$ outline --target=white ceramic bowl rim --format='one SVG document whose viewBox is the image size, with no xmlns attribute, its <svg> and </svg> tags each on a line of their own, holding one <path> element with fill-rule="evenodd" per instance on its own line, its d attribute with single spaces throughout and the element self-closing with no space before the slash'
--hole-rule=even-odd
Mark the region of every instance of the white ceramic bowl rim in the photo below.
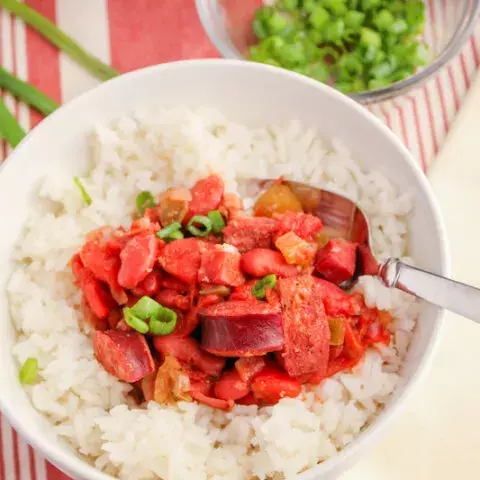
<svg viewBox="0 0 480 480">
<path fill-rule="evenodd" d="M 380 134 L 401 151 L 409 169 L 413 171 L 426 195 L 429 208 L 433 213 L 435 223 L 440 236 L 441 262 L 438 268 L 439 274 L 448 275 L 450 264 L 444 227 L 440 212 L 429 183 L 417 163 L 402 143 L 384 124 L 353 100 L 330 87 L 293 72 L 257 63 L 234 60 L 212 59 L 210 60 L 190 60 L 174 62 L 146 68 L 125 74 L 98 86 L 91 90 L 82 94 L 57 110 L 39 124 L 19 145 L 0 168 L 0 174 L 19 157 L 26 145 L 34 138 L 39 137 L 59 122 L 66 120 L 70 115 L 74 115 L 75 109 L 88 101 L 93 92 L 99 93 L 108 90 L 113 84 L 127 86 L 142 76 L 154 73 L 160 75 L 164 72 L 176 69 L 181 70 L 187 75 L 190 68 L 218 68 L 220 64 L 226 69 L 239 69 L 247 71 L 273 70 L 276 74 L 294 78 L 299 83 L 310 84 L 327 96 L 333 97 L 336 102 L 346 104 L 366 121 L 375 124 Z M 327 475 L 341 464 L 350 464 L 354 456 L 361 448 L 365 449 L 367 443 L 372 445 L 379 437 L 404 404 L 407 397 L 424 376 L 438 342 L 443 313 L 439 311 L 436 317 L 436 322 L 432 339 L 426 348 L 415 375 L 400 396 L 390 402 L 388 412 L 382 412 L 377 420 L 337 455 L 302 474 L 302 480 L 312 480 L 321 475 Z M 106 480 L 112 478 L 89 465 L 78 458 L 65 452 L 51 442 L 44 443 L 41 435 L 33 435 L 29 430 L 28 426 L 16 413 L 13 405 L 9 406 L 0 391 L 0 409 L 14 428 L 36 449 L 60 469 L 78 478 L 96 480 Z"/>
</svg>

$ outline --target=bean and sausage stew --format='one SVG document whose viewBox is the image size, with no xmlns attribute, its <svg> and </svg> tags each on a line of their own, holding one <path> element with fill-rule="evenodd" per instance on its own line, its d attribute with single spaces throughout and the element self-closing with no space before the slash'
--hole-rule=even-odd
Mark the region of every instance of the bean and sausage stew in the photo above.
<svg viewBox="0 0 480 480">
<path fill-rule="evenodd" d="M 72 257 L 71 264 L 76 284 L 83 294 L 84 321 L 94 329 L 93 346 L 96 357 L 105 370 L 117 378 L 133 385 L 137 400 L 173 404 L 179 401 L 197 401 L 226 411 L 236 404 L 274 405 L 283 397 L 297 397 L 301 392 L 302 384 L 317 384 L 326 378 L 355 365 L 369 346 L 378 343 L 389 344 L 391 316 L 386 312 L 367 307 L 361 293 L 347 293 L 338 286 L 354 274 L 358 246 L 341 238 L 333 238 L 323 232 L 321 219 L 303 212 L 301 203 L 289 187 L 280 180 L 258 197 L 251 215 L 243 209 L 241 197 L 224 191 L 223 180 L 215 174 L 199 181 L 191 188 L 169 188 L 156 199 L 150 192 L 142 192 L 137 199 L 139 214 L 128 229 L 107 226 L 90 233 L 80 251 Z"/>
</svg>

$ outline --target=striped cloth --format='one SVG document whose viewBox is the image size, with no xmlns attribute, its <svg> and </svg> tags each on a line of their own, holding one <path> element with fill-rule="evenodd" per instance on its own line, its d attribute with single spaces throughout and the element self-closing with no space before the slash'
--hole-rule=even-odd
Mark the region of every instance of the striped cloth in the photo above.
<svg viewBox="0 0 480 480">
<path fill-rule="evenodd" d="M 50 18 L 92 52 L 121 71 L 127 71 L 146 66 L 179 59 L 213 57 L 219 56 L 204 34 L 196 13 L 192 0 L 25 0 L 28 4 Z M 405 97 L 368 107 L 371 111 L 385 122 L 405 143 L 426 171 L 438 152 L 476 72 L 479 62 L 480 24 L 460 55 L 432 81 Z M 97 84 L 84 70 L 62 55 L 46 41 L 3 10 L 0 14 L 1 64 L 16 75 L 31 82 L 59 102 L 65 102 Z M 67 478 L 35 452 L 12 430 L 5 419 L 0 416 L 0 480 L 62 480 Z M 42 119 L 5 93 L 4 99 L 26 130 L 31 129 Z M 8 154 L 8 146 L 2 145 L 1 156 Z M 431 11 L 432 19 L 438 12 Z"/>
</svg>

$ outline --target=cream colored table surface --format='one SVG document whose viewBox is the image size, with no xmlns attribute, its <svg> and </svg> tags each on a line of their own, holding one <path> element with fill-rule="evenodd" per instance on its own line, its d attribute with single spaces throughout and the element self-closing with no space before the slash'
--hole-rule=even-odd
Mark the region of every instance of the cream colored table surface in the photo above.
<svg viewBox="0 0 480 480">
<path fill-rule="evenodd" d="M 382 442 L 347 473 L 340 480 L 451 480 L 480 479 L 480 325 L 455 315 L 447 313 L 439 347 L 431 371 L 426 375 L 423 383 L 408 400 L 406 408 Z M 434 166 L 430 178 L 444 214 L 452 259 L 452 274 L 454 278 L 480 286 L 480 78 L 473 88 L 444 148 Z"/>
</svg>

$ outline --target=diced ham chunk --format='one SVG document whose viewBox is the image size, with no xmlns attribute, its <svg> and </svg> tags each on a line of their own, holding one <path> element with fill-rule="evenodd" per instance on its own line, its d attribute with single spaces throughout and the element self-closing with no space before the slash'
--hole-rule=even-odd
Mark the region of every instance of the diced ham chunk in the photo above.
<svg viewBox="0 0 480 480">
<path fill-rule="evenodd" d="M 296 266 L 287 264 L 284 258 L 280 252 L 264 248 L 255 248 L 242 255 L 241 268 L 245 273 L 254 277 L 261 278 L 270 274 L 274 274 L 280 277 L 288 277 L 297 275 L 299 273 Z"/>
<path fill-rule="evenodd" d="M 282 235 L 289 232 L 293 232 L 301 238 L 309 242 L 315 242 L 319 233 L 323 226 L 322 220 L 314 215 L 303 213 L 295 213 L 290 211 L 284 213 L 282 217 L 279 217 L 276 235 L 277 238 Z"/>
<path fill-rule="evenodd" d="M 202 346 L 206 351 L 219 356 L 232 357 L 261 355 L 268 352 L 281 350 L 283 346 L 283 340 L 282 321 L 280 312 L 266 303 L 257 301 L 256 302 L 228 301 L 201 310 L 200 314 L 202 321 Z"/>
<path fill-rule="evenodd" d="M 322 297 L 325 311 L 328 316 L 337 317 L 344 316 L 348 317 L 361 315 L 365 307 L 363 297 L 357 294 L 350 295 L 334 284 L 323 279 L 313 277 L 315 281 Z"/>
<path fill-rule="evenodd" d="M 202 251 L 204 244 L 200 240 L 193 238 L 177 240 L 167 244 L 162 250 L 159 257 L 159 262 L 164 269 L 173 276 L 189 285 L 193 285 L 197 282 L 198 272 L 200 267 Z"/>
<path fill-rule="evenodd" d="M 76 254 L 72 259 L 71 263 L 73 273 L 75 277 L 76 283 L 83 292 L 85 300 L 94 315 L 100 319 L 104 319 L 107 318 L 111 310 L 115 307 L 115 303 L 110 293 L 102 282 L 97 279 L 91 271 L 84 266 L 79 254 Z"/>
<path fill-rule="evenodd" d="M 326 372 L 328 361 L 330 337 L 330 331 L 327 317 L 322 302 L 322 292 L 312 276 L 305 276 L 279 280 L 277 284 L 282 306 L 285 343 L 282 355 L 284 362 L 285 369 L 290 376 L 295 377 L 315 372 L 322 371 Z"/>
<path fill-rule="evenodd" d="M 234 246 L 242 253 L 246 252 L 255 248 L 271 248 L 273 244 L 273 236 L 277 228 L 277 221 L 272 219 L 263 217 L 234 217 L 227 225 L 222 232 L 224 236 L 224 242 Z"/>
<path fill-rule="evenodd" d="M 198 272 L 198 282 L 236 287 L 245 282 L 245 278 L 240 268 L 241 256 L 239 252 L 229 252 L 219 248 L 217 249 L 212 249 L 202 252 L 200 268 Z"/>
<path fill-rule="evenodd" d="M 196 215 L 204 215 L 213 210 L 217 210 L 221 203 L 224 192 L 224 184 L 222 179 L 216 175 L 210 175 L 210 176 L 198 181 L 190 190 L 192 198 L 189 204 L 188 212 L 184 220 L 185 223 L 192 217 Z"/>
<path fill-rule="evenodd" d="M 130 239 L 123 249 L 120 254 L 121 264 L 118 276 L 118 281 L 121 286 L 128 289 L 134 289 L 152 270 L 157 259 L 159 246 L 157 239 L 154 234 L 137 235 Z"/>
<path fill-rule="evenodd" d="M 353 243 L 341 238 L 337 238 L 329 241 L 318 253 L 315 265 L 316 270 L 327 280 L 334 283 L 341 283 L 351 278 L 355 272 L 356 264 L 356 260 L 357 244 Z"/>
<path fill-rule="evenodd" d="M 96 331 L 93 340 L 93 345 L 96 358 L 106 371 L 120 380 L 130 383 L 137 382 L 154 371 L 155 366 L 154 361 L 145 338 L 137 332 L 124 332 L 117 330 L 108 330 L 104 332 Z"/>
</svg>

